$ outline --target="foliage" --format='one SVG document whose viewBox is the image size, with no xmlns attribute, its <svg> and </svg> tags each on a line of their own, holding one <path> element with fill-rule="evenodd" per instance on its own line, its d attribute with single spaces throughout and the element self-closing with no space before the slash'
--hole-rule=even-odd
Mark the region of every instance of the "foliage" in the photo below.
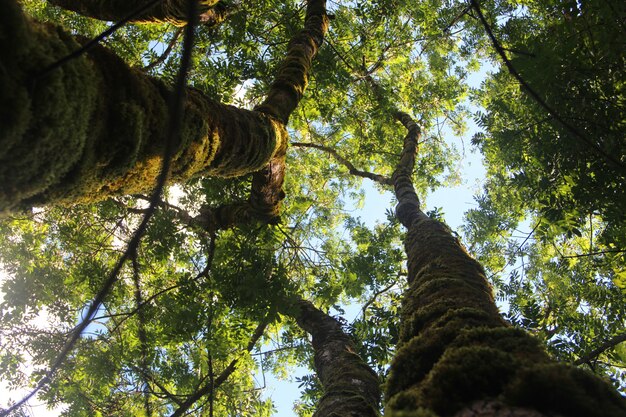
<svg viewBox="0 0 626 417">
<path fill-rule="evenodd" d="M 493 24 L 494 32 L 510 57 L 512 66 L 555 113 L 550 114 L 520 86 L 504 66 L 472 94 L 486 109 L 475 116 L 483 131 L 472 139 L 481 149 L 487 161 L 488 173 L 483 195 L 478 199 L 478 208 L 468 213 L 465 231 L 481 261 L 494 275 L 500 297 L 509 303 L 508 319 L 539 334 L 558 357 L 569 362 L 583 358 L 604 342 L 623 332 L 625 291 L 624 274 L 626 235 L 624 216 L 626 165 L 624 78 L 623 34 L 626 11 L 622 5 L 599 1 L 582 2 L 538 0 L 518 3 L 515 13 Z M 600 374 L 608 372 L 624 390 L 623 370 L 626 358 L 619 347 L 583 361 Z M 566 121 L 575 131 L 558 121 L 555 114 Z"/>
<path fill-rule="evenodd" d="M 485 108 L 477 118 L 484 132 L 474 136 L 488 163 L 488 179 L 477 209 L 469 212 L 465 232 L 474 252 L 491 274 L 501 300 L 509 304 L 508 319 L 541 337 L 555 355 L 570 362 L 585 356 L 605 340 L 624 331 L 625 235 L 623 174 L 556 123 L 524 93 L 504 69 L 490 76 L 479 90 L 471 90 L 467 80 L 490 48 L 484 31 L 464 1 L 435 1 L 364 0 L 329 4 L 333 18 L 326 43 L 315 60 L 309 88 L 289 124 L 290 141 L 328 146 L 360 169 L 389 176 L 396 165 L 404 133 L 387 114 L 394 107 L 417 116 L 425 130 L 414 180 L 420 195 L 452 181 L 456 150 L 433 129 L 443 119 L 455 135 L 466 131 L 468 95 Z M 171 188 L 150 225 L 133 262 L 127 264 L 95 321 L 40 397 L 51 406 L 64 406 L 66 416 L 171 414 L 186 397 L 236 362 L 235 372 L 191 408 L 195 415 L 270 416 L 274 409 L 255 376 L 267 371 L 286 378 L 294 366 L 312 367 L 312 351 L 306 334 L 288 317 L 276 311 L 291 295 L 309 299 L 326 311 L 359 311 L 353 322 L 343 322 L 366 360 L 384 380 L 397 339 L 400 295 L 405 286 L 399 225 L 394 220 L 368 227 L 347 208 L 363 199 L 362 179 L 349 174 L 337 160 L 316 149 L 292 146 L 287 153 L 286 196 L 279 225 L 252 224 L 212 234 L 192 227 L 183 215 L 196 216 L 201 208 L 246 200 L 251 179 L 197 178 Z M 0 376 L 11 388 L 30 387 L 48 369 L 126 245 L 145 208 L 144 196 L 124 196 L 93 205 L 42 209 L 0 222 L 0 263 L 8 276 L 2 280 Z M 624 152 L 623 47 L 623 14 L 608 2 L 530 1 L 492 1 L 484 5 L 504 46 L 511 52 L 514 66 L 547 101 L 610 154 L 623 156 Z M 295 0 L 241 2 L 237 11 L 219 27 L 199 27 L 189 84 L 224 102 L 251 108 L 261 102 L 291 36 L 302 26 L 303 5 Z M 176 27 L 161 25 L 127 25 L 108 38 L 105 44 L 135 67 L 172 81 L 182 52 Z M 22 1 L 34 18 L 60 24 L 77 34 L 90 38 L 110 25 L 63 11 L 40 0 Z M 587 362 L 598 372 L 610 375 L 623 387 L 626 354 L 623 345 Z M 322 391 L 314 375 L 300 379 L 303 395 L 297 415 L 310 415 Z M 258 323 L 267 323 L 266 332 L 250 353 L 247 347 Z M 510 240 L 521 223 L 534 229 L 525 240 Z M 520 271 L 501 276 L 506 265 L 521 265 Z M 369 78 L 381 86 L 382 95 L 375 93 Z"/>
</svg>

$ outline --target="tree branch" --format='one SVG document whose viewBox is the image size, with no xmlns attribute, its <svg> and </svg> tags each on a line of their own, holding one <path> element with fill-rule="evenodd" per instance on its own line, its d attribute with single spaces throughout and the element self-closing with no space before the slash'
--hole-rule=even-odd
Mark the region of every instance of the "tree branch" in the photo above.
<svg viewBox="0 0 626 417">
<path fill-rule="evenodd" d="M 212 392 L 224 382 L 236 369 L 238 359 L 233 359 L 229 364 L 215 379 L 210 378 L 209 382 L 188 397 L 170 417 L 179 417 L 186 413 L 193 405 L 204 396 Z M 258 325 L 255 331 L 249 341 L 246 347 L 246 351 L 249 352 L 253 349 L 255 344 L 262 336 L 269 321 L 266 319 Z"/>
<path fill-rule="evenodd" d="M 614 347 L 621 343 L 626 341 L 626 332 L 624 332 L 614 336 L 603 343 L 597 348 L 593 350 L 589 353 L 581 357 L 573 362 L 574 365 L 579 365 L 590 362 L 595 359 L 601 354 L 605 352 L 605 351 Z"/>
<path fill-rule="evenodd" d="M 185 0 L 160 0 L 156 2 L 145 0 L 111 0 L 107 1 L 93 0 L 48 0 L 53 4 L 64 9 L 72 11 L 85 16 L 100 20 L 111 21 L 117 21 L 134 9 L 141 6 L 144 10 L 140 14 L 134 15 L 131 21 L 135 23 L 157 23 L 166 22 L 178 26 L 185 26 L 190 20 Z M 224 4 L 218 0 L 197 1 L 198 17 L 196 21 L 201 23 L 216 21 L 216 14 L 212 9 Z"/>
<path fill-rule="evenodd" d="M 385 177 L 385 176 L 357 169 L 351 162 L 339 155 L 335 149 L 321 145 L 310 143 L 292 142 L 291 146 L 297 147 L 310 148 L 321 150 L 329 154 L 339 163 L 347 168 L 350 174 L 366 178 L 383 185 L 392 185 L 391 178 Z"/>
<path fill-rule="evenodd" d="M 152 62 L 143 68 L 144 71 L 149 71 L 153 69 L 165 61 L 173 49 L 183 31 L 183 28 L 179 28 L 175 31 L 174 35 L 168 44 L 166 48 L 160 56 Z"/>
</svg>

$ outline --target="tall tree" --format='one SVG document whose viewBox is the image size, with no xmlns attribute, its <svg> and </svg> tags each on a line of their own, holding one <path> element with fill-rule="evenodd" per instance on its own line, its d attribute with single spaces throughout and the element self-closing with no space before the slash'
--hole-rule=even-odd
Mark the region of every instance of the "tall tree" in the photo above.
<svg viewBox="0 0 626 417">
<path fill-rule="evenodd" d="M 453 160 L 437 134 L 424 138 L 409 114 L 418 114 L 423 128 L 436 132 L 442 119 L 463 131 L 465 79 L 476 62 L 475 52 L 490 46 L 479 6 L 450 2 L 365 1 L 333 6 L 326 48 L 319 49 L 327 24 L 324 1 L 309 0 L 304 8 L 292 1 L 260 1 L 253 4 L 203 1 L 198 8 L 206 23 L 199 27 L 180 137 L 172 156 L 171 180 L 182 183 L 161 200 L 141 195 L 154 184 L 165 144 L 169 98 L 178 92 L 167 84 L 180 55 L 178 26 L 191 19 L 183 1 L 133 3 L 59 0 L 54 3 L 97 19 L 120 19 L 149 24 L 119 29 L 110 49 L 98 46 L 63 59 L 84 41 L 43 20 L 63 21 L 73 32 L 91 36 L 102 24 L 32 0 L 24 0 L 34 18 L 24 16 L 13 0 L 0 0 L 0 72 L 2 109 L 2 212 L 15 214 L 1 224 L 0 251 L 8 276 L 3 283 L 0 373 L 15 386 L 29 386 L 39 380 L 40 397 L 51 405 L 67 404 L 66 415 L 272 415 L 272 402 L 262 397 L 253 378 L 269 370 L 279 374 L 292 363 L 311 364 L 319 378 L 302 378 L 307 401 L 297 408 L 299 415 L 377 415 L 380 377 L 385 382 L 385 414 L 395 416 L 498 415 L 623 415 L 625 402 L 607 383 L 583 371 L 553 362 L 537 340 L 501 319 L 482 267 L 467 254 L 448 228 L 421 212 L 418 195 L 439 184 Z M 362 177 L 395 187 L 398 219 L 370 230 L 343 209 L 344 199 L 360 197 L 355 191 Z M 346 303 L 363 302 L 361 318 L 349 326 L 325 313 Z M 485 5 L 484 13 L 516 13 L 517 4 L 495 2 Z M 225 105 L 243 84 L 249 110 Z M 408 229 L 404 251 L 400 248 L 398 220 Z M 395 118 L 408 130 L 402 154 L 397 140 L 402 130 Z M 159 36 L 166 41 L 161 54 L 150 52 Z M 148 224 L 147 199 L 158 209 Z M 79 338 L 77 322 L 93 322 Z M 53 207 L 26 212 L 18 211 L 44 203 Z M 141 244 L 132 230 L 146 225 Z M 52 324 L 42 330 L 36 321 L 44 316 Z M 295 145 L 287 154 L 287 130 Z M 610 166 L 600 153 L 598 169 Z M 26 361 L 36 367 L 34 374 L 23 368 Z M 542 37 L 540 29 L 520 31 Z M 414 159 L 419 140 L 421 157 Z"/>
</svg>

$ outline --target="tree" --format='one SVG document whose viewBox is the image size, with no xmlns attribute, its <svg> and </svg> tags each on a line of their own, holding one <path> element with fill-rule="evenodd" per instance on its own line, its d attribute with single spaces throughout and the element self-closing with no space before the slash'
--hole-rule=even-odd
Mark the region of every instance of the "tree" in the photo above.
<svg viewBox="0 0 626 417">
<path fill-rule="evenodd" d="M 272 405 L 251 391 L 254 362 L 250 353 L 259 339 L 272 332 L 285 343 L 275 352 L 284 358 L 265 357 L 263 365 L 279 369 L 286 361 L 314 356 L 321 391 L 313 380 L 305 380 L 317 415 L 377 415 L 379 395 L 376 376 L 355 351 L 384 370 L 390 355 L 373 336 L 352 342 L 339 323 L 309 302 L 327 309 L 342 299 L 372 297 L 362 308 L 382 323 L 382 333 L 399 341 L 385 384 L 387 416 L 473 415 L 622 415 L 626 404 L 604 381 L 575 368 L 553 363 L 536 339 L 506 323 L 499 315 L 482 267 L 465 252 L 447 227 L 422 213 L 413 181 L 418 141 L 422 148 L 417 164 L 419 194 L 440 180 L 435 177 L 450 163 L 446 150 L 435 141 L 420 141 L 421 130 L 405 110 L 420 114 L 426 128 L 441 114 L 454 121 L 464 111 L 457 105 L 465 91 L 463 61 L 473 64 L 471 42 L 479 24 L 468 22 L 469 39 L 463 44 L 455 40 L 451 30 L 471 13 L 468 5 L 381 1 L 337 7 L 332 14 L 337 29 L 327 37 L 329 48 L 321 49 L 311 73 L 315 76 L 310 99 L 301 101 L 311 64 L 326 28 L 324 1 L 308 1 L 303 31 L 294 27 L 299 8 L 290 2 L 261 2 L 224 20 L 223 35 L 215 35 L 216 19 L 198 30 L 198 49 L 206 39 L 225 48 L 229 69 L 252 72 L 255 86 L 267 86 L 267 98 L 261 101 L 254 86 L 248 93 L 257 110 L 238 110 L 212 101 L 196 90 L 189 90 L 175 151 L 167 152 L 166 98 L 177 92 L 131 68 L 100 46 L 60 65 L 55 63 L 78 44 L 60 29 L 24 18 L 11 0 L 1 2 L 2 105 L 14 104 L 3 120 L 4 159 L 2 207 L 7 212 L 43 203 L 76 203 L 133 193 L 94 204 L 53 208 L 4 223 L 2 261 L 14 276 L 3 285 L 9 299 L 2 306 L 5 352 L 0 363 L 19 385 L 24 342 L 29 339 L 34 363 L 55 372 L 44 373 L 42 396 L 50 403 L 69 402 L 68 415 L 196 414 L 201 415 L 269 415 Z M 331 210 L 360 176 L 395 187 L 397 219 L 370 232 L 355 220 L 345 221 L 353 239 L 345 242 L 335 224 L 347 218 Z M 121 129 L 114 156 L 97 143 L 112 126 L 99 121 L 90 158 L 74 161 L 75 149 L 63 156 L 69 138 L 83 137 L 95 111 L 109 108 Z M 232 45 L 246 45 L 250 33 L 269 46 L 291 38 L 273 84 L 262 69 L 273 66 L 272 60 L 238 59 Z M 165 167 L 172 158 L 172 180 L 201 176 L 184 186 L 187 192 L 178 204 L 143 195 L 157 176 L 159 154 Z M 195 15 L 180 9 L 185 2 L 141 3 L 137 21 L 183 21 Z M 58 1 L 60 5 L 97 18 L 126 17 L 128 11 L 91 2 Z M 43 305 L 58 322 L 56 331 L 45 333 L 30 326 Z M 73 329 L 78 315 L 103 322 L 90 339 Z M 396 282 L 402 273 L 398 220 L 409 230 L 404 244 L 408 267 L 406 284 Z M 396 285 L 403 288 L 400 314 L 385 315 L 386 300 L 397 299 L 398 293 L 386 293 Z M 282 210 L 285 227 L 278 220 L 285 166 L 296 168 L 285 184 L 288 198 Z M 202 2 L 202 17 L 230 9 L 231 3 Z M 74 95 L 80 84 L 89 105 L 67 98 L 67 105 L 51 105 L 49 100 Z M 288 121 L 298 152 L 284 163 Z M 407 130 L 403 152 L 398 155 L 396 118 Z M 227 86 L 251 79 L 217 70 Z M 312 348 L 302 341 L 302 330 L 312 334 Z M 285 32 L 275 36 L 267 27 L 285 26 Z M 210 173 L 236 177 L 230 180 L 210 178 Z M 254 172 L 250 195 L 245 174 Z M 318 151 L 329 153 L 329 158 L 312 157 Z M 119 259 L 121 242 L 130 242 Z M 142 30 L 131 43 L 141 44 Z M 495 4 L 494 12 L 511 8 Z M 59 154 L 51 165 L 45 158 Z"/>
</svg>

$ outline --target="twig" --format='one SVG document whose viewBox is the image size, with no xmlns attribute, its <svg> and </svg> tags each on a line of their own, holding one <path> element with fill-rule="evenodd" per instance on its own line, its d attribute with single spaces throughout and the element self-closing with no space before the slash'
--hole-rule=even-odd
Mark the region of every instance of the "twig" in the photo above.
<svg viewBox="0 0 626 417">
<path fill-rule="evenodd" d="M 185 414 L 193 404 L 206 395 L 213 392 L 215 388 L 219 387 L 236 369 L 238 359 L 233 359 L 225 369 L 215 379 L 211 378 L 207 384 L 200 388 L 194 393 L 188 397 L 170 417 L 179 417 Z M 253 349 L 256 343 L 262 336 L 268 323 L 268 319 L 264 319 L 257 327 L 246 347 L 246 351 L 249 352 Z"/>
<path fill-rule="evenodd" d="M 290 146 L 312 148 L 324 151 L 334 157 L 336 161 L 348 168 L 350 174 L 366 178 L 378 183 L 385 185 L 392 185 L 391 179 L 382 175 L 360 170 L 355 167 L 352 163 L 341 156 L 332 148 L 312 143 L 293 142 Z"/>
<path fill-rule="evenodd" d="M 148 65 L 143 68 L 144 71 L 149 71 L 153 69 L 165 61 L 173 49 L 179 38 L 183 32 L 184 28 L 181 27 L 177 29 L 165 50 L 163 52 L 157 59 Z"/>
</svg>

